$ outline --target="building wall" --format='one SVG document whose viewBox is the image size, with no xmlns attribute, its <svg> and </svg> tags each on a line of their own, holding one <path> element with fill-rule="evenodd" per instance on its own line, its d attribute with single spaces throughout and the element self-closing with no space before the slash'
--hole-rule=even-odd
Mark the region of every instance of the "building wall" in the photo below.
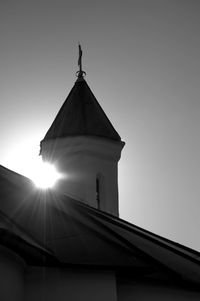
<svg viewBox="0 0 200 301">
<path fill-rule="evenodd" d="M 111 271 L 104 271 L 83 269 L 63 268 L 28 267 L 20 257 L 10 250 L 0 245 L 0 301 L 55 301 L 108 301 L 161 301 L 200 301 L 200 291 L 190 289 L 161 285 L 157 283 L 151 284 L 147 282 L 146 283 L 128 282 L 130 283 L 116 281 L 115 273 Z"/>
<path fill-rule="evenodd" d="M 116 290 L 116 285 L 115 280 L 114 273 L 110 272 L 92 271 L 85 271 L 68 269 L 42 268 L 32 268 L 28 270 L 26 276 L 26 288 L 25 301 L 67 301 L 65 300 L 74 301 L 101 301 L 105 300 L 112 301 L 117 301 Z"/>
<path fill-rule="evenodd" d="M 25 266 L 23 261 L 20 257 L 10 250 L 3 246 L 0 246 L 0 300 L 3 301 L 23 301 L 24 299 L 24 266 Z"/>
<path fill-rule="evenodd" d="M 134 283 L 132 284 L 124 284 L 118 285 L 117 289 L 118 301 L 173 301 L 195 301 L 200 300 L 200 291 L 191 290 L 187 289 L 175 288 L 164 286 L 158 285 L 138 284 Z"/>
</svg>

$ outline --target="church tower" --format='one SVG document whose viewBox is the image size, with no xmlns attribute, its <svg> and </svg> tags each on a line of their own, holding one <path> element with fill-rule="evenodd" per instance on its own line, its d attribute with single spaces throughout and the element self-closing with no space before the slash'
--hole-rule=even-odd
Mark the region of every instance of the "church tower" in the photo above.
<svg viewBox="0 0 200 301">
<path fill-rule="evenodd" d="M 87 204 L 96 208 L 117 216 L 119 215 L 118 204 L 118 164 L 124 144 L 96 99 L 84 78 L 85 73 L 82 69 L 82 51 L 79 44 L 79 70 L 77 73 L 77 79 L 71 91 L 41 143 L 41 153 L 43 161 L 48 161 L 54 164 L 60 172 L 66 176 L 58 181 L 56 187 L 59 191 Z"/>
</svg>

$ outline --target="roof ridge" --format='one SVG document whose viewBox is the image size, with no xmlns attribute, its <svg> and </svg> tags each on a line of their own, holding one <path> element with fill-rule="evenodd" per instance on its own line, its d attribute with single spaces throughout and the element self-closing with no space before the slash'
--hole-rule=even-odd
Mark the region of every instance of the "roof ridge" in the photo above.
<svg viewBox="0 0 200 301">
<path fill-rule="evenodd" d="M 180 253 L 184 254 L 187 258 L 188 256 L 192 259 L 196 261 L 194 262 L 200 264 L 200 252 L 197 251 L 191 248 L 164 237 L 163 237 L 148 230 L 142 228 L 134 224 L 132 224 L 127 221 L 108 213 L 101 210 L 97 209 L 78 200 L 77 200 L 70 198 L 72 200 L 78 205 L 83 207 L 87 207 L 88 209 L 89 210 L 93 212 L 97 215 L 103 217 L 107 220 L 111 221 L 118 224 L 120 221 L 120 226 L 121 226 L 127 230 L 132 232 L 133 231 L 140 231 L 140 234 L 147 236 L 151 239 L 150 240 L 158 243 L 161 245 L 165 246 L 171 250 L 171 249 L 175 250 L 169 245 L 179 248 L 178 253 L 182 252 Z M 183 252 L 183 250 L 187 252 L 187 253 Z"/>
</svg>

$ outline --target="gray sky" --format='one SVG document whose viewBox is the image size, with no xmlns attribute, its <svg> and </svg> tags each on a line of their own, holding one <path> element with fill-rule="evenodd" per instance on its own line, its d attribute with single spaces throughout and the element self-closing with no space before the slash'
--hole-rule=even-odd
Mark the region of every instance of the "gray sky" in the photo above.
<svg viewBox="0 0 200 301">
<path fill-rule="evenodd" d="M 37 155 L 39 142 L 43 137 L 76 80 L 78 48 L 77 43 L 81 42 L 83 50 L 83 66 L 87 74 L 86 80 L 114 126 L 126 143 L 119 166 L 120 212 L 121 217 L 137 225 L 200 251 L 200 239 L 199 235 L 200 221 L 200 139 L 199 135 L 200 115 L 200 0 L 154 0 L 110 1 L 37 1 L 8 1 L 0 0 L 0 37 L 1 41 L 0 52 L 0 123 L 1 133 L 0 164 L 20 171 L 20 160 L 26 156 Z"/>
</svg>

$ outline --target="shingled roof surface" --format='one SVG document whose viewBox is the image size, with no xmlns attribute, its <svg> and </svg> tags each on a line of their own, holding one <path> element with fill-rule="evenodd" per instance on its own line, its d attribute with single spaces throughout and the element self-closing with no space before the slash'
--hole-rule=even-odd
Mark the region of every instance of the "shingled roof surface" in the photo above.
<svg viewBox="0 0 200 301">
<path fill-rule="evenodd" d="M 41 256 L 46 256 L 49 260 L 43 261 L 45 265 L 56 265 L 64 267 L 69 266 L 77 266 L 113 269 L 117 271 L 128 271 L 137 277 L 150 277 L 165 278 L 182 283 L 189 283 L 199 287 L 200 283 L 200 253 L 140 228 L 121 219 L 86 205 L 65 195 L 62 195 L 54 191 L 43 191 L 36 189 L 28 179 L 5 168 L 0 165 L 0 243 L 15 251 L 27 261 L 33 265 L 41 265 Z"/>
<path fill-rule="evenodd" d="M 122 140 L 121 139 L 96 99 L 85 80 L 83 78 L 77 80 L 74 85 L 66 100 L 62 106 L 51 126 L 45 135 L 44 140 L 77 135 L 86 135 L 102 137 L 118 141 Z"/>
</svg>

